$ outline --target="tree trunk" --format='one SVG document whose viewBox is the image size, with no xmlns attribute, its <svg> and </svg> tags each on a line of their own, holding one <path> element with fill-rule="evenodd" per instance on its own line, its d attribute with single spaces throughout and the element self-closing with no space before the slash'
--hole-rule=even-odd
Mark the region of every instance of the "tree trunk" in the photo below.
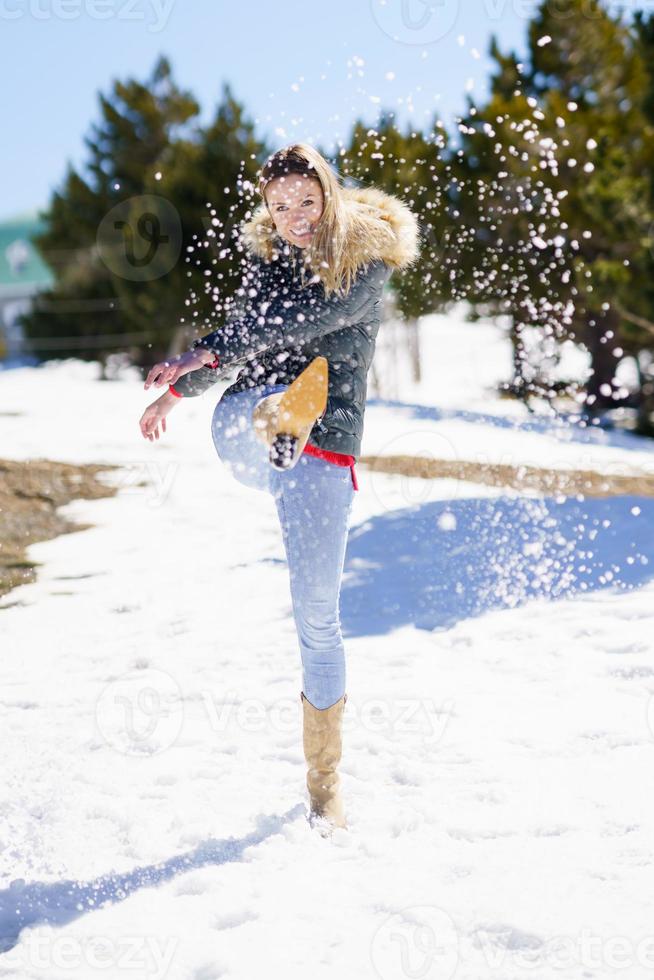
<svg viewBox="0 0 654 980">
<path fill-rule="evenodd" d="M 526 377 L 525 368 L 525 360 L 526 354 L 523 339 L 523 332 L 527 326 L 524 316 L 524 310 L 519 308 L 512 311 L 511 317 L 510 338 L 512 353 L 513 376 L 509 384 L 509 391 L 524 404 L 530 413 L 533 410 L 529 401 L 530 385 L 531 379 Z"/>
<path fill-rule="evenodd" d="M 591 355 L 591 374 L 586 384 L 586 407 L 589 415 L 596 415 L 602 411 L 616 406 L 611 394 L 620 386 L 613 382 L 617 363 L 613 350 L 618 344 L 618 329 L 620 320 L 616 310 L 609 309 L 587 313 L 586 342 Z M 607 334 L 611 330 L 614 334 L 608 338 Z M 600 390 L 607 385 L 605 391 Z"/>
<path fill-rule="evenodd" d="M 654 425 L 653 421 L 654 415 L 654 376 L 643 369 L 642 358 L 643 352 L 639 352 L 635 358 L 637 367 L 639 384 L 636 426 L 635 430 L 638 434 L 650 437 L 654 437 Z"/>
<path fill-rule="evenodd" d="M 525 387 L 525 380 L 523 368 L 524 347 L 522 341 L 522 331 L 525 325 L 514 312 L 511 318 L 510 338 L 512 349 L 513 375 L 512 384 L 521 389 Z"/>
<path fill-rule="evenodd" d="M 420 323 L 419 319 L 411 319 L 406 325 L 408 332 L 408 347 L 412 371 L 412 378 L 415 383 L 420 383 L 422 378 L 421 369 L 420 334 Z"/>
<path fill-rule="evenodd" d="M 370 388 L 372 389 L 370 394 L 379 399 L 381 396 L 378 371 L 374 357 L 370 369 L 370 379 L 371 383 Z"/>
<path fill-rule="evenodd" d="M 187 341 L 188 327 L 184 325 L 178 325 L 175 329 L 171 338 L 166 356 L 172 358 L 184 352 L 191 346 Z"/>
</svg>

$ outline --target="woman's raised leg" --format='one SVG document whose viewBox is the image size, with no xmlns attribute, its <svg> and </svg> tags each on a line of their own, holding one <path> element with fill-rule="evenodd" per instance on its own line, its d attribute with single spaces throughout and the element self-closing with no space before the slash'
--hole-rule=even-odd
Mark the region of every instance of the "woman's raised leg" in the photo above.
<svg viewBox="0 0 654 980">
<path fill-rule="evenodd" d="M 256 435 L 253 420 L 253 413 L 260 400 L 273 393 L 286 390 L 287 385 L 264 385 L 224 395 L 215 408 L 212 420 L 212 438 L 219 457 L 238 481 L 252 488 L 268 492 L 270 488 L 270 476 L 273 471 L 269 461 L 268 449 Z"/>
</svg>

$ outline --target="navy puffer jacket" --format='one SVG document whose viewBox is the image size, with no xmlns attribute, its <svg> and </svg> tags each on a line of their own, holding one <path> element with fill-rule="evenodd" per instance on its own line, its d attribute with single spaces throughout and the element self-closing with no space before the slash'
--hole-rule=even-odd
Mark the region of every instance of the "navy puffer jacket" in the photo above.
<svg viewBox="0 0 654 980">
<path fill-rule="evenodd" d="M 180 377 L 173 390 L 186 397 L 199 395 L 231 372 L 235 364 L 244 363 L 234 383 L 223 392 L 223 398 L 236 391 L 268 384 L 290 384 L 318 354 L 328 360 L 328 398 L 326 410 L 312 430 L 308 442 L 322 449 L 359 456 L 362 442 L 368 371 L 371 365 L 380 323 L 383 286 L 393 271 L 410 265 L 418 256 L 419 232 L 417 219 L 401 200 L 375 188 L 342 189 L 347 208 L 357 209 L 357 233 L 349 247 L 355 250 L 357 277 L 346 296 L 326 295 L 321 281 L 307 281 L 301 265 L 302 250 L 283 241 L 277 234 L 265 205 L 260 205 L 251 220 L 243 226 L 242 237 L 250 256 L 239 299 L 222 326 L 193 342 L 193 347 L 205 346 L 219 356 L 219 369 L 205 367 Z"/>
</svg>

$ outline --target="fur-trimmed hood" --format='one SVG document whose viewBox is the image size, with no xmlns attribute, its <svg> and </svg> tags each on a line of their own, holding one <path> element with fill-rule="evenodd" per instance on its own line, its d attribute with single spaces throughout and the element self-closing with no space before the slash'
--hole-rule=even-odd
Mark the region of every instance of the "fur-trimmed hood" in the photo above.
<svg viewBox="0 0 654 980">
<path fill-rule="evenodd" d="M 347 212 L 350 226 L 348 242 L 357 267 L 373 261 L 382 260 L 393 269 L 402 269 L 412 264 L 418 258 L 420 246 L 419 224 L 416 216 L 400 198 L 374 187 L 342 187 L 341 191 Z M 268 261 L 274 259 L 280 240 L 266 206 L 263 202 L 258 205 L 251 218 L 241 225 L 241 238 L 245 246 L 251 253 Z"/>
</svg>

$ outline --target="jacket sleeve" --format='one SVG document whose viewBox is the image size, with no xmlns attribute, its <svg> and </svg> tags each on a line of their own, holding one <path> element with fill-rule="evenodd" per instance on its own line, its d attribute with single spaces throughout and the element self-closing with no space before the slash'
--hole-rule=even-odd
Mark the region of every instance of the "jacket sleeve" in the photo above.
<svg viewBox="0 0 654 980">
<path fill-rule="evenodd" d="M 219 328 L 221 330 L 231 323 L 254 314 L 254 301 L 261 295 L 265 295 L 266 287 L 265 273 L 260 261 L 250 263 L 244 274 L 232 308 L 228 314 L 223 327 Z M 215 367 L 202 367 L 181 376 L 171 387 L 175 394 L 185 397 L 193 397 L 201 395 L 219 381 L 223 380 L 230 375 L 235 364 L 248 360 L 245 356 L 226 365 L 223 358 L 218 357 L 219 364 Z M 206 346 L 204 337 L 194 340 L 189 350 L 193 350 L 200 346 Z M 212 336 L 217 330 L 207 336 Z"/>
<path fill-rule="evenodd" d="M 202 394 L 220 380 L 224 376 L 219 367 L 217 368 L 210 368 L 205 366 L 183 375 L 169 387 L 176 394 L 183 397 L 191 397 L 198 396 Z"/>
<path fill-rule="evenodd" d="M 371 262 L 366 270 L 360 269 L 347 295 L 339 296 L 335 294 L 325 297 L 322 285 L 316 284 L 304 290 L 294 289 L 286 295 L 270 293 L 265 300 L 252 304 L 251 310 L 245 315 L 228 319 L 223 326 L 194 342 L 194 346 L 202 345 L 212 351 L 219 359 L 222 368 L 270 349 L 300 346 L 328 333 L 356 323 L 365 309 L 380 296 L 384 285 L 393 270 L 382 261 Z"/>
</svg>

